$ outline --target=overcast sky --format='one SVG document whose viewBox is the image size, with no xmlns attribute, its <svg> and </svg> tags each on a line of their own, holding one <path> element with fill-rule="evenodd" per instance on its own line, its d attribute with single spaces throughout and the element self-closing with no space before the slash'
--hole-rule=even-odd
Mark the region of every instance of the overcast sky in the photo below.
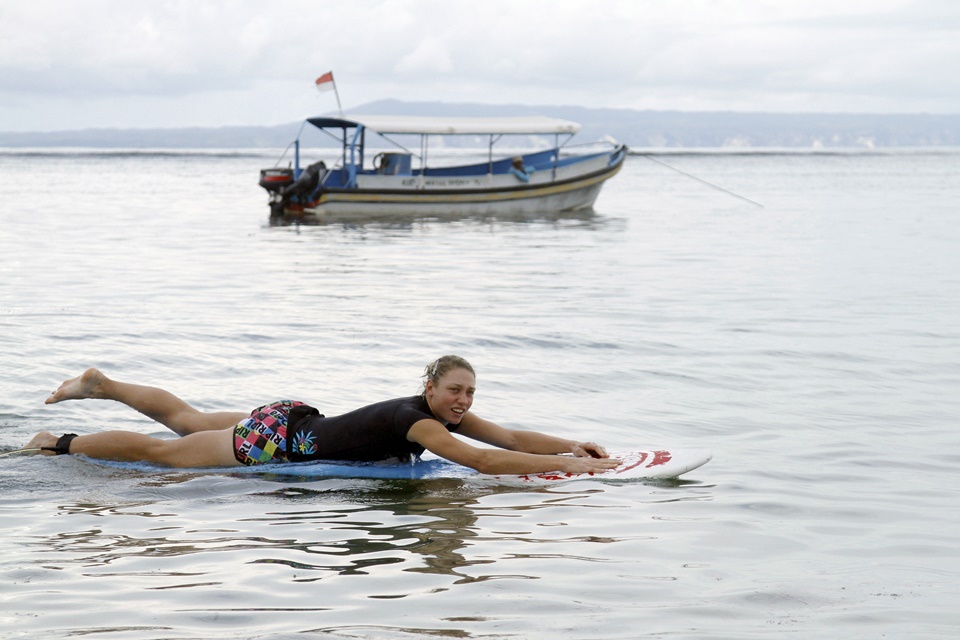
<svg viewBox="0 0 960 640">
<path fill-rule="evenodd" d="M 960 113 L 960 1 L 943 0 L 352 0 L 343 3 L 320 0 L 0 0 L 0 131 L 40 131 L 102 127 L 153 127 L 281 124 L 336 109 L 334 93 L 317 93 L 312 82 L 322 73 L 333 70 L 344 108 L 379 99 L 600 107 L 691 111 L 714 110 L 795 112 Z"/>
</svg>

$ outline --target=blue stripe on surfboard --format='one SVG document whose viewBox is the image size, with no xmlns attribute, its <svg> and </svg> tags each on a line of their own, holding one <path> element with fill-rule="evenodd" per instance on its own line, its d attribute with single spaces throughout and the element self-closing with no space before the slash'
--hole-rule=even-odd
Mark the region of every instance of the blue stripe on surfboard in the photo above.
<svg viewBox="0 0 960 640">
<path fill-rule="evenodd" d="M 165 467 L 141 462 L 120 462 L 83 458 L 87 462 L 103 466 L 157 472 L 177 472 L 192 471 L 226 473 L 232 474 L 284 476 L 307 478 L 359 478 L 404 479 L 455 478 L 480 475 L 474 470 L 443 459 L 434 459 L 422 460 L 414 464 L 404 463 L 389 464 L 368 462 L 322 462 L 274 463 L 248 466 L 208 467 L 194 469 Z"/>
</svg>

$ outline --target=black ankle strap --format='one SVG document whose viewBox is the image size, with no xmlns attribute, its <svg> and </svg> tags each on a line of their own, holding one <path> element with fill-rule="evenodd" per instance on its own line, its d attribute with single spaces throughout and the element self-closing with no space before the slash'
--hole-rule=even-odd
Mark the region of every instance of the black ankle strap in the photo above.
<svg viewBox="0 0 960 640">
<path fill-rule="evenodd" d="M 78 437 L 77 434 L 63 434 L 58 440 L 54 447 L 41 447 L 41 450 L 56 452 L 56 455 L 68 455 L 69 453 L 70 444 L 74 438 Z"/>
</svg>

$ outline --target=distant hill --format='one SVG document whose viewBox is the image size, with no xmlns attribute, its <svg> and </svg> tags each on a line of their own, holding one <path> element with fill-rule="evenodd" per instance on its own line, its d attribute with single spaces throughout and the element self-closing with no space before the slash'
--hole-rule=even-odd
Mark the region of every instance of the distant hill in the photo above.
<svg viewBox="0 0 960 640">
<path fill-rule="evenodd" d="M 850 114 L 645 111 L 625 109 L 598 109 L 570 106 L 487 105 L 382 100 L 348 110 L 355 114 L 479 116 L 544 115 L 572 120 L 583 124 L 578 140 L 590 142 L 609 136 L 636 148 L 647 149 L 724 148 L 875 148 L 960 146 L 960 115 L 902 114 Z M 149 129 L 96 129 L 28 133 L 0 132 L 0 147 L 191 148 L 284 148 L 295 138 L 301 122 L 274 126 Z"/>
<path fill-rule="evenodd" d="M 583 126 L 579 136 L 588 142 L 608 135 L 635 148 L 705 148 L 738 147 L 810 148 L 819 147 L 905 147 L 960 146 L 960 115 L 797 114 L 717 112 L 644 111 L 624 109 L 595 109 L 572 106 L 544 106 L 413 103 L 385 100 L 354 109 L 354 113 L 389 113 L 399 115 L 450 115 L 467 116 L 546 115 L 577 121 Z"/>
</svg>

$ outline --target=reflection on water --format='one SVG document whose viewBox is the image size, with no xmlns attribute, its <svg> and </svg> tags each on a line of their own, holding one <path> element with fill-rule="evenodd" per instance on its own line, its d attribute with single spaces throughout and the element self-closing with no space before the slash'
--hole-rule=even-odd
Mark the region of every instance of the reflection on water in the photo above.
<svg viewBox="0 0 960 640">
<path fill-rule="evenodd" d="M 346 510 L 298 511 L 281 514 L 267 514 L 256 520 L 278 526 L 294 524 L 327 532 L 336 532 L 335 541 L 301 542 L 294 547 L 309 557 L 313 562 L 266 558 L 255 562 L 277 562 L 297 568 L 345 575 L 368 574 L 372 566 L 402 564 L 402 570 L 453 576 L 460 582 L 477 579 L 458 572 L 458 568 L 489 563 L 493 560 L 468 560 L 461 552 L 477 534 L 477 516 L 473 509 L 478 505 L 477 499 L 448 495 L 461 493 L 461 481 L 430 481 L 426 487 L 414 482 L 405 482 L 377 488 L 374 504 L 353 507 Z M 306 489 L 287 489 L 276 493 L 288 499 L 293 493 L 296 502 L 328 502 L 331 495 Z M 298 577 L 297 581 L 321 580 L 324 575 Z M 422 565 L 411 561 L 418 556 L 422 558 Z M 376 512 L 377 520 L 370 520 L 371 512 Z"/>
<path fill-rule="evenodd" d="M 131 471 L 132 492 L 165 496 L 167 500 L 112 503 L 75 502 L 56 507 L 56 514 L 63 518 L 49 535 L 32 534 L 25 543 L 39 552 L 35 562 L 47 568 L 81 567 L 85 573 L 106 565 L 114 568 L 110 574 L 97 570 L 98 577 L 140 575 L 142 570 L 122 571 L 130 562 L 139 567 L 142 559 L 165 558 L 172 569 L 148 573 L 154 577 L 191 578 L 193 582 L 176 584 L 179 588 L 222 583 L 219 570 L 199 571 L 198 566 L 216 567 L 216 555 L 243 553 L 246 564 L 277 564 L 291 568 L 290 582 L 315 582 L 334 576 L 369 575 L 377 568 L 394 566 L 397 571 L 448 577 L 448 586 L 432 588 L 434 592 L 459 585 L 498 579 L 539 579 L 538 571 L 503 571 L 504 560 L 559 559 L 595 562 L 595 557 L 578 552 L 537 553 L 536 549 L 551 545 L 559 547 L 618 543 L 627 537 L 591 534 L 553 535 L 567 526 L 564 522 L 539 522 L 538 512 L 590 509 L 590 500 L 605 493 L 600 483 L 575 483 L 562 488 L 519 490 L 500 486 L 479 486 L 460 479 L 411 481 L 355 480 L 339 479 L 271 488 L 272 481 L 253 480 L 264 491 L 212 498 L 203 485 L 223 480 L 203 473 L 165 473 L 143 476 Z M 682 494 L 666 497 L 672 490 L 662 482 L 648 488 L 648 503 L 703 499 L 703 486 L 696 482 L 670 483 Z M 529 549 L 494 556 L 481 551 L 506 542 Z M 491 531 L 482 521 L 527 522 L 523 527 Z M 202 518 L 203 526 L 184 526 L 181 522 Z M 475 570 L 486 565 L 497 565 L 493 571 Z M 682 492 L 682 486 L 698 488 L 695 493 Z"/>
<path fill-rule="evenodd" d="M 304 225 L 313 226 L 343 225 L 348 228 L 359 228 L 370 227 L 390 229 L 408 229 L 416 226 L 460 222 L 494 225 L 499 224 L 532 224 L 594 226 L 605 224 L 605 219 L 595 213 L 593 209 L 565 212 L 550 212 L 476 214 L 453 212 L 431 213 L 386 212 L 374 214 L 342 214 L 338 213 L 308 214 L 301 217 L 269 218 L 268 226 L 283 227 Z"/>
<path fill-rule="evenodd" d="M 143 535 L 113 532 L 107 524 L 81 529 L 69 528 L 29 543 L 44 551 L 37 561 L 49 567 L 53 561 L 62 567 L 73 564 L 88 567 L 116 564 L 118 560 L 140 557 L 182 557 L 223 552 L 256 551 L 258 557 L 248 562 L 283 564 L 300 571 L 317 571 L 320 575 L 297 574 L 297 583 L 324 579 L 327 573 L 342 575 L 367 575 L 374 566 L 403 564 L 403 571 L 452 576 L 455 584 L 492 579 L 495 575 L 467 575 L 461 568 L 494 563 L 492 558 L 468 558 L 472 539 L 486 539 L 478 519 L 492 510 L 482 504 L 483 499 L 499 495 L 517 495 L 515 490 L 503 487 L 467 488 L 462 480 L 432 480 L 428 481 L 369 481 L 360 486 L 354 481 L 342 481 L 350 486 L 319 490 L 296 485 L 246 496 L 231 528 L 204 526 L 201 530 L 173 525 L 150 526 Z M 182 517 L 161 503 L 138 502 L 119 504 L 76 503 L 58 506 L 58 514 L 74 519 L 137 518 L 166 521 Z M 548 492 L 526 490 L 518 494 L 528 499 L 504 509 L 508 512 L 523 512 L 569 502 L 598 490 L 580 491 L 557 497 Z M 242 530 L 295 532 L 295 537 L 243 536 Z M 588 536 L 567 541 L 612 542 L 617 539 Z M 519 536 L 512 539 L 535 545 L 544 539 Z M 142 482 L 142 488 L 160 483 Z M 504 506 L 492 511 L 503 514 Z M 168 575 L 186 575 L 175 571 Z"/>
</svg>

